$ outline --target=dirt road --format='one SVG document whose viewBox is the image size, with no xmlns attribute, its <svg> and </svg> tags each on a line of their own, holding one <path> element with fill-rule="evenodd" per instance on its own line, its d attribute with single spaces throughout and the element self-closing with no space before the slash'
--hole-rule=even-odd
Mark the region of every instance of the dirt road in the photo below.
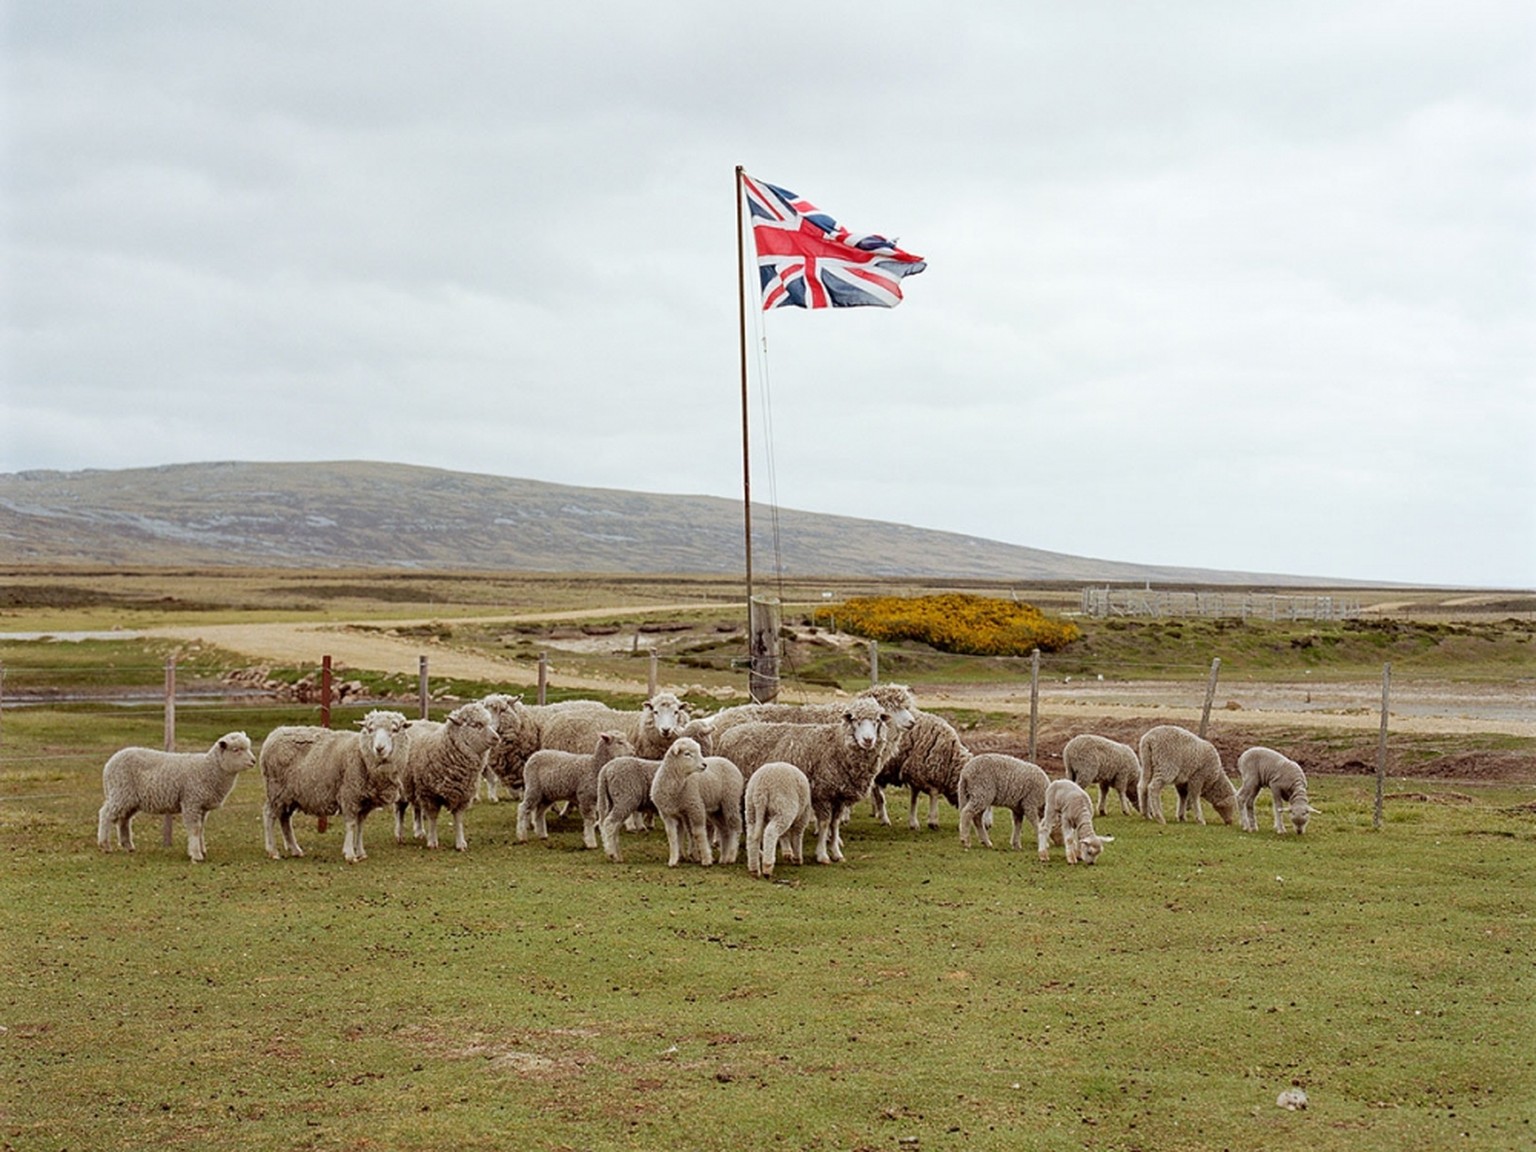
<svg viewBox="0 0 1536 1152">
<path fill-rule="evenodd" d="M 432 676 L 483 680 L 533 682 L 538 668 L 531 662 L 457 650 L 429 639 L 358 630 L 345 622 L 236 624 L 152 629 L 147 634 L 186 642 L 201 641 L 266 662 L 317 664 L 328 654 L 339 672 L 349 668 L 415 675 L 425 654 Z M 1380 684 L 1267 684 L 1219 684 L 1211 715 L 1211 725 L 1247 728 L 1277 727 L 1372 731 L 1380 729 Z M 1536 738 L 1536 702 L 1527 686 L 1394 683 L 1390 695 L 1390 728 L 1394 732 L 1424 734 L 1498 733 Z M 1043 682 L 1039 688 L 1040 713 L 1064 719 L 1114 716 L 1156 723 L 1199 723 L 1205 684 L 1178 682 L 1094 682 Z M 936 687 L 923 691 L 924 701 L 936 707 L 1030 714 L 1029 684 Z M 644 693 L 645 681 L 569 675 L 561 671 L 558 650 L 552 658 L 548 681 L 552 687 Z M 664 604 L 550 614 L 478 617 L 473 619 L 511 624 L 588 618 L 665 609 Z M 833 699 L 833 694 L 795 693 L 794 700 Z M 433 624 L 433 620 L 391 622 L 393 628 Z"/>
</svg>

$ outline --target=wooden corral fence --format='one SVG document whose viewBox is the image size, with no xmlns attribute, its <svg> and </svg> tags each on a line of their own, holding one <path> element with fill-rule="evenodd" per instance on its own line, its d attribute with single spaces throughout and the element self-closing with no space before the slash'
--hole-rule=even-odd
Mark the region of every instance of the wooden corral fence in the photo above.
<svg viewBox="0 0 1536 1152">
<path fill-rule="evenodd" d="M 1328 595 L 1292 595 L 1271 593 L 1117 588 L 1106 586 L 1089 586 L 1082 589 L 1081 612 L 1090 617 L 1130 616 L 1139 617 L 1209 617 L 1280 620 L 1333 620 L 1358 618 L 1362 609 L 1360 601 Z"/>
</svg>

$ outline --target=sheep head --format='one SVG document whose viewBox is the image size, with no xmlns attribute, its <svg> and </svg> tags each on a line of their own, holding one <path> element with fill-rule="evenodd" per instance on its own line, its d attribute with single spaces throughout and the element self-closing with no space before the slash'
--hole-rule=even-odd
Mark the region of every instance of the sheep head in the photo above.
<svg viewBox="0 0 1536 1152">
<path fill-rule="evenodd" d="M 1292 797 L 1290 808 L 1290 813 L 1295 832 L 1299 835 L 1303 834 L 1311 815 L 1320 814 L 1320 810 L 1310 805 L 1305 794 Z"/>
<path fill-rule="evenodd" d="M 230 732 L 219 739 L 214 746 L 216 755 L 226 768 L 238 772 L 254 766 L 256 758 L 252 750 L 249 738 L 244 731 Z"/>
<path fill-rule="evenodd" d="M 664 767 L 674 772 L 698 773 L 707 770 L 699 742 L 690 737 L 680 737 L 674 741 L 667 751 L 664 758 Z"/>
<path fill-rule="evenodd" d="M 890 720 L 889 714 L 873 699 L 864 698 L 853 700 L 843 715 L 843 723 L 851 744 L 864 751 L 874 750 L 885 737 Z"/>
<path fill-rule="evenodd" d="M 643 717 L 642 723 L 653 727 L 658 734 L 665 738 L 677 736 L 689 720 L 689 710 L 687 705 L 671 692 L 661 692 L 644 702 L 642 706 Z"/>
<path fill-rule="evenodd" d="M 360 736 L 379 762 L 386 762 L 392 759 L 396 750 L 396 745 L 408 722 L 403 714 L 394 711 L 374 710 L 357 722 L 361 730 Z"/>
<path fill-rule="evenodd" d="M 1113 836 L 1103 836 L 1093 833 L 1078 836 L 1076 862 L 1088 865 L 1094 864 L 1101 853 L 1105 844 L 1114 840 Z"/>
</svg>

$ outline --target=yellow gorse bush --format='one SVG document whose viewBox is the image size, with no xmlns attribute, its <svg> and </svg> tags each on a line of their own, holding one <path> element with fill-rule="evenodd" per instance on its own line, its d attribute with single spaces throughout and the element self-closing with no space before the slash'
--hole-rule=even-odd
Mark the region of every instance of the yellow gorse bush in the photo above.
<svg viewBox="0 0 1536 1152">
<path fill-rule="evenodd" d="M 952 593 L 911 598 L 889 597 L 863 597 L 850 599 L 837 610 L 838 621 L 847 631 L 879 641 L 918 641 L 945 652 L 974 655 L 1028 655 L 1034 648 L 1055 652 L 1080 637 L 1080 630 L 1072 623 L 1050 619 L 1033 605 L 961 593 Z"/>
</svg>

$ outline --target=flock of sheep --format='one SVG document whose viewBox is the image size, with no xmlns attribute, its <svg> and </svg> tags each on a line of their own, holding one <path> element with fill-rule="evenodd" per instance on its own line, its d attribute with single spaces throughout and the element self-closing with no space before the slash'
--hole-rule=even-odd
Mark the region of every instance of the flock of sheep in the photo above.
<svg viewBox="0 0 1536 1152">
<path fill-rule="evenodd" d="M 959 841 L 968 848 L 973 834 L 989 847 L 992 808 L 1006 808 L 1013 816 L 1011 845 L 1020 849 L 1024 825 L 1033 827 L 1041 861 L 1059 843 L 1069 863 L 1093 864 L 1112 837 L 1096 834 L 1090 786 L 1098 785 L 1097 815 L 1104 816 L 1109 791 L 1118 791 L 1123 811 L 1163 822 L 1162 793 L 1171 784 L 1178 793 L 1177 818 L 1205 822 L 1201 801 L 1209 801 L 1226 823 L 1254 831 L 1259 791 L 1271 789 L 1275 832 L 1283 832 L 1285 814 L 1300 834 L 1313 813 L 1299 764 L 1266 747 L 1248 748 L 1237 761 L 1242 788 L 1234 788 L 1213 745 L 1180 727 L 1160 724 L 1143 734 L 1137 748 L 1093 734 L 1076 735 L 1062 751 L 1065 778 L 1052 781 L 1036 764 L 997 752 L 971 753 L 948 721 L 919 709 L 907 687 L 886 683 L 836 705 L 741 705 L 698 719 L 675 693 L 659 692 L 635 711 L 616 710 L 593 700 L 534 706 L 500 693 L 458 707 L 442 721 L 410 720 L 397 711 L 371 710 L 354 731 L 289 725 L 271 731 L 256 754 L 245 732 L 229 732 L 203 753 L 174 753 L 135 747 L 116 752 L 104 766 L 97 844 L 133 849 L 131 819 L 139 812 L 164 815 L 163 842 L 170 844 L 171 816 L 182 813 L 191 860 L 205 859 L 205 813 L 222 805 L 240 773 L 260 762 L 265 788 L 262 820 L 267 855 L 304 855 L 291 826 L 294 813 L 344 820 L 343 856 L 349 863 L 364 860 L 363 823 L 373 809 L 393 809 L 396 842 L 403 842 L 408 809 L 412 835 L 436 849 L 440 813 L 453 818 L 455 849 L 468 848 L 463 818 L 484 784 L 493 800 L 503 788 L 520 795 L 516 838 L 547 837 L 546 814 L 558 804 L 581 813 L 584 844 L 621 860 L 620 833 L 659 818 L 667 834 L 670 866 L 687 860 L 735 864 L 744 838 L 749 873 L 771 879 L 779 849 L 800 864 L 806 831 L 814 821 L 818 862 L 842 860 L 842 827 L 857 802 L 869 797 L 876 819 L 889 825 L 883 789 L 895 785 L 911 790 L 909 825 L 918 828 L 919 796 L 928 796 L 927 824 L 936 828 L 940 797 L 959 809 Z"/>
</svg>

